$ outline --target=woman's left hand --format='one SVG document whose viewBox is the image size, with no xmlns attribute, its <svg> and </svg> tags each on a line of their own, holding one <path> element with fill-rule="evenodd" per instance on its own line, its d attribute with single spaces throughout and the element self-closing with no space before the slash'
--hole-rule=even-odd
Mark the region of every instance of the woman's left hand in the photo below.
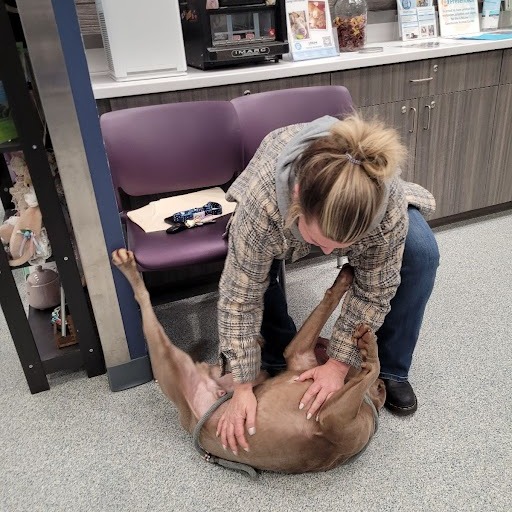
<svg viewBox="0 0 512 512">
<path fill-rule="evenodd" d="M 344 380 L 350 367 L 349 365 L 330 358 L 326 363 L 306 371 L 301 374 L 296 380 L 303 381 L 310 379 L 314 381 L 303 396 L 299 405 L 299 410 L 310 405 L 307 414 L 307 420 L 316 415 L 323 403 L 331 397 L 334 393 L 342 388 L 344 384 Z"/>
</svg>

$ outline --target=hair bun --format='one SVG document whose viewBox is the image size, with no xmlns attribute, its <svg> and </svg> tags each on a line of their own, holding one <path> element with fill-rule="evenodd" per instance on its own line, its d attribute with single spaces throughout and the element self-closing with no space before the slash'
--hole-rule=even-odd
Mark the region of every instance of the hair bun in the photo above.
<svg viewBox="0 0 512 512">
<path fill-rule="evenodd" d="M 407 152 L 401 141 L 398 133 L 395 129 L 386 126 L 381 121 L 374 119 L 367 121 L 363 120 L 359 114 L 354 114 L 333 125 L 331 132 L 337 137 L 341 138 L 340 143 L 342 147 L 346 148 L 347 160 L 362 167 L 372 179 L 385 180 L 395 175 Z"/>
</svg>

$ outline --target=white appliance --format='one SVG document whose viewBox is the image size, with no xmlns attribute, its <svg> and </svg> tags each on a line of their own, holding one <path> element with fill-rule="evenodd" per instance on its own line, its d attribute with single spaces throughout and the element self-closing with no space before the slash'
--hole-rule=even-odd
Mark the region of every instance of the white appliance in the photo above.
<svg viewBox="0 0 512 512">
<path fill-rule="evenodd" d="M 184 75 L 187 70 L 178 0 L 96 0 L 96 7 L 104 46 L 111 75 L 115 80 L 122 81 L 156 78 Z"/>
</svg>

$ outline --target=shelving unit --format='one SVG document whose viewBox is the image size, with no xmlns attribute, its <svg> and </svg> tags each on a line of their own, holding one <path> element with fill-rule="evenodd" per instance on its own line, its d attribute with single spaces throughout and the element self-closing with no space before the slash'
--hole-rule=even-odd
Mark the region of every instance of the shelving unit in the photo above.
<svg viewBox="0 0 512 512">
<path fill-rule="evenodd" d="M 8 190 L 11 185 L 11 179 L 3 156 L 6 152 L 22 150 L 28 166 L 52 249 L 53 255 L 67 299 L 67 303 L 75 326 L 78 344 L 61 349 L 56 346 L 51 321 L 51 310 L 42 311 L 30 308 L 27 317 L 5 252 L 0 249 L 0 303 L 15 345 L 30 391 L 34 393 L 49 389 L 47 375 L 62 370 L 75 370 L 84 367 L 89 378 L 106 372 L 101 347 L 89 305 L 86 291 L 82 285 L 67 226 L 43 143 L 43 131 L 38 113 L 30 94 L 19 58 L 14 38 L 4 3 L 0 1 L 0 79 L 3 83 L 19 137 L 17 141 L 0 145 L 0 167 L 1 199 L 5 211 L 13 208 Z"/>
<path fill-rule="evenodd" d="M 43 367 L 46 374 L 50 374 L 63 370 L 79 370 L 83 365 L 82 358 L 80 352 L 79 345 L 74 345 L 58 349 L 55 344 L 52 324 L 50 322 L 50 312 L 38 310 L 29 306 L 28 318 L 28 322 L 31 328 Z"/>
</svg>

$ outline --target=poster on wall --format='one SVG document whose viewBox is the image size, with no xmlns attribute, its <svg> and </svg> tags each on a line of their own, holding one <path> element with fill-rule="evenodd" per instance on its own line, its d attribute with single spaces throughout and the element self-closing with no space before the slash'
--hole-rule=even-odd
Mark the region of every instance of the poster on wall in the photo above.
<svg viewBox="0 0 512 512">
<path fill-rule="evenodd" d="M 480 32 L 480 25 L 478 7 L 478 0 L 439 0 L 438 8 L 439 12 L 439 21 L 440 33 L 442 37 L 452 37 L 467 34 L 471 34 Z"/>
<path fill-rule="evenodd" d="M 334 41 L 331 18 L 327 0 L 286 0 L 286 11 L 288 38 L 291 59 L 298 61 L 325 57 L 338 56 Z"/>
</svg>

